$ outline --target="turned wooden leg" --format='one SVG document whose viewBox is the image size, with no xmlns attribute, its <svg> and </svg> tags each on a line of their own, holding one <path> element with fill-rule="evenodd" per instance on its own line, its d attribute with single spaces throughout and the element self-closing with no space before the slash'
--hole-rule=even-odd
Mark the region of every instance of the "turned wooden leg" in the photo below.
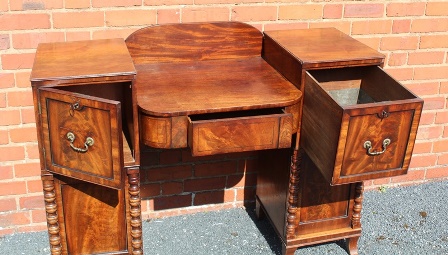
<svg viewBox="0 0 448 255">
<path fill-rule="evenodd" d="M 265 216 L 265 214 L 260 201 L 259 201 L 257 197 L 255 201 L 256 205 L 255 209 L 256 217 L 259 221 L 260 220 L 264 218 Z"/>
<path fill-rule="evenodd" d="M 132 247 L 132 255 L 143 255 L 142 234 L 141 206 L 140 191 L 140 180 L 139 171 L 138 167 L 133 169 L 128 169 L 129 191 L 130 198 L 129 201 L 130 206 L 131 226 L 131 233 L 132 241 L 131 239 Z"/>
<path fill-rule="evenodd" d="M 347 249 L 350 255 L 358 255 L 358 241 L 360 237 L 359 236 L 357 237 L 348 238 L 346 241 L 347 247 Z"/>
<path fill-rule="evenodd" d="M 47 224 L 49 237 L 50 249 L 51 255 L 58 255 L 62 254 L 61 239 L 60 234 L 60 230 L 57 211 L 57 207 L 55 189 L 54 181 L 52 176 L 43 176 L 42 179 L 45 205 Z"/>
<path fill-rule="evenodd" d="M 296 247 L 288 247 L 284 244 L 283 243 L 282 250 L 282 255 L 294 255 L 294 254 L 297 249 Z"/>
</svg>

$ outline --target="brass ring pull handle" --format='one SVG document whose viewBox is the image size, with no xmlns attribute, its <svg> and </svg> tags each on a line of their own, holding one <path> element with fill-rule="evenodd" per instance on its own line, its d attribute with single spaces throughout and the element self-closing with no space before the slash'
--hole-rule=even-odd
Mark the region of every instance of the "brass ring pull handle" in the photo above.
<svg viewBox="0 0 448 255">
<path fill-rule="evenodd" d="M 387 139 L 384 139 L 382 144 L 383 150 L 381 151 L 372 151 L 372 143 L 369 141 L 367 141 L 365 142 L 363 147 L 366 149 L 367 149 L 367 154 L 371 156 L 374 156 L 382 154 L 386 151 L 388 145 L 390 145 L 391 141 L 389 138 L 385 138 Z"/>
<path fill-rule="evenodd" d="M 75 136 L 72 132 L 68 132 L 66 136 L 67 138 L 70 142 L 70 146 L 73 150 L 77 152 L 84 153 L 88 151 L 88 147 L 93 145 L 94 143 L 94 142 L 93 138 L 89 137 L 87 137 L 85 143 L 84 142 L 85 147 L 83 148 L 79 148 L 73 145 L 74 139 L 75 141 Z"/>
</svg>

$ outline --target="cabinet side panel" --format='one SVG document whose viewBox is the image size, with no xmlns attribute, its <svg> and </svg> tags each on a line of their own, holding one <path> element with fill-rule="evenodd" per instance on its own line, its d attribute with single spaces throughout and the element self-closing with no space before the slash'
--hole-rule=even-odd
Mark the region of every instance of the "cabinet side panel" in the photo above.
<svg viewBox="0 0 448 255">
<path fill-rule="evenodd" d="M 279 150 L 271 150 L 263 151 L 260 155 L 260 162 L 257 183 L 257 196 L 278 234 L 283 238 L 285 237 L 286 209 L 286 204 L 288 192 L 288 185 L 284 185 L 289 183 L 289 177 L 290 149 L 283 149 Z"/>
<path fill-rule="evenodd" d="M 125 208 L 123 191 L 108 188 L 87 183 L 74 183 L 62 185 L 62 203 L 65 220 L 65 228 L 67 240 L 67 247 L 69 254 L 93 254 L 115 252 L 127 250 Z"/>
</svg>

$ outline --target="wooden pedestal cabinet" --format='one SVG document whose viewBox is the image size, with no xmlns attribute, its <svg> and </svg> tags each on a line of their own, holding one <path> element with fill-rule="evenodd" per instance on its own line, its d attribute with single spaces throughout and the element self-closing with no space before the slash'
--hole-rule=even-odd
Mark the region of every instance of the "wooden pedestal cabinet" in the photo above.
<svg viewBox="0 0 448 255">
<path fill-rule="evenodd" d="M 138 140 L 134 133 L 138 128 L 136 124 L 136 108 L 133 102 L 132 84 L 136 73 L 123 39 L 65 43 L 39 44 L 31 76 L 36 113 L 43 185 L 51 254 L 142 254 L 140 201 L 139 192 Z"/>
</svg>

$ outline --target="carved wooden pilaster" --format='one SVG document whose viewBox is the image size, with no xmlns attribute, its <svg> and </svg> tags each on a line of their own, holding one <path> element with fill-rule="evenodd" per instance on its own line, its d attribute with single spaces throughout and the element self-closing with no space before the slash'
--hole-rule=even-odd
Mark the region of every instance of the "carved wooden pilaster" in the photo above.
<svg viewBox="0 0 448 255">
<path fill-rule="evenodd" d="M 62 254 L 62 250 L 60 233 L 60 229 L 58 219 L 56 198 L 54 180 L 50 177 L 46 177 L 42 180 L 43 184 L 43 189 L 45 205 L 47 224 L 49 236 L 50 250 L 52 255 L 58 255 Z"/>
<path fill-rule="evenodd" d="M 287 216 L 287 220 L 286 233 L 287 239 L 294 238 L 297 226 L 298 226 L 298 218 L 297 213 L 299 209 L 298 206 L 299 194 L 299 182 L 300 166 L 302 158 L 302 154 L 298 150 L 294 150 L 291 160 L 290 175 L 289 182 L 290 180 L 289 186 L 289 190 Z"/>
<path fill-rule="evenodd" d="M 360 228 L 361 226 L 361 220 L 360 222 L 361 217 L 362 203 L 363 199 L 363 195 L 364 187 L 363 182 L 359 182 L 355 184 L 355 194 L 353 210 L 352 223 L 352 228 Z"/>
<path fill-rule="evenodd" d="M 138 169 L 128 169 L 129 191 L 129 196 L 130 214 L 131 218 L 130 221 L 131 229 L 131 233 L 132 241 L 131 239 L 132 249 L 132 253 L 130 254 L 137 255 L 143 255 L 142 234 L 141 206 L 140 191 L 140 178 Z"/>
</svg>

